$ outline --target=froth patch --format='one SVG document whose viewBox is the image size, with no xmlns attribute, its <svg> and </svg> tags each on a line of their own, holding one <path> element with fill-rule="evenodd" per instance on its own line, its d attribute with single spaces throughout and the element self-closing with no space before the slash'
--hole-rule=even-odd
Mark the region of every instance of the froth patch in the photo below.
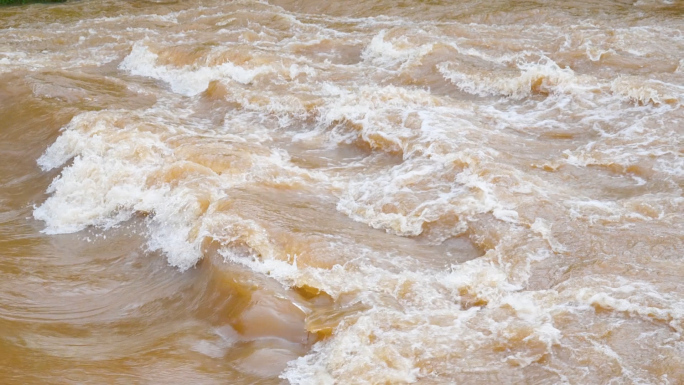
<svg viewBox="0 0 684 385">
<path fill-rule="evenodd" d="M 644 79 L 639 77 L 627 76 L 620 76 L 611 83 L 611 91 L 639 104 L 644 105 L 651 104 L 657 106 L 666 104 L 675 106 L 681 104 L 683 100 L 684 90 L 683 86 L 652 79 Z"/>
<path fill-rule="evenodd" d="M 356 285 L 367 288 L 385 288 L 386 294 L 367 294 L 361 297 L 369 308 L 339 324 L 332 339 L 319 342 L 308 355 L 293 361 L 282 377 L 294 383 L 323 382 L 350 376 L 370 382 L 412 382 L 436 372 L 444 376 L 468 368 L 482 368 L 468 352 L 487 351 L 501 359 L 498 369 L 509 367 L 524 367 L 538 361 L 560 342 L 561 334 L 544 308 L 547 300 L 543 294 L 515 293 L 516 287 L 507 283 L 507 273 L 482 260 L 469 262 L 449 273 L 401 271 L 395 274 L 366 265 L 359 270 L 321 272 L 328 290 L 350 288 L 349 283 L 359 280 Z M 460 299 L 470 291 L 484 299 L 479 306 L 464 307 Z"/>
<path fill-rule="evenodd" d="M 373 37 L 362 53 L 362 59 L 370 64 L 387 68 L 394 68 L 398 66 L 405 66 L 406 64 L 418 59 L 431 51 L 433 47 L 431 43 L 416 46 L 415 43 L 409 42 L 407 38 L 402 38 L 388 39 L 388 30 L 382 30 Z M 396 34 L 400 29 L 390 30 L 390 34 Z"/>
<path fill-rule="evenodd" d="M 511 76 L 503 76 L 489 72 L 481 72 L 474 69 L 464 72 L 465 68 L 460 67 L 457 63 L 445 62 L 437 66 L 444 77 L 465 92 L 479 96 L 504 96 L 519 100 L 534 94 L 548 94 L 554 92 L 566 92 L 578 82 L 574 72 L 569 68 L 562 68 L 552 61 L 548 59 L 537 63 L 522 63 L 518 65 L 519 70 Z"/>
<path fill-rule="evenodd" d="M 274 67 L 269 65 L 258 65 L 248 68 L 234 64 L 228 61 L 214 66 L 203 65 L 201 62 L 178 67 L 159 65 L 159 55 L 150 50 L 147 42 L 136 42 L 133 46 L 129 55 L 125 57 L 119 66 L 120 69 L 128 71 L 134 75 L 149 77 L 160 80 L 168 84 L 174 92 L 189 96 L 194 96 L 206 90 L 212 80 L 229 79 L 241 84 L 249 84 L 259 75 L 275 72 Z M 291 71 L 297 72 L 297 68 Z"/>
<path fill-rule="evenodd" d="M 199 153 L 191 146 L 201 144 L 181 134 L 187 121 L 153 109 L 136 113 L 116 111 L 106 111 L 82 114 L 73 119 L 57 140 L 38 161 L 44 170 L 65 167 L 48 189 L 50 197 L 34 211 L 34 217 L 45 222 L 47 233 L 63 233 L 79 231 L 90 226 L 111 227 L 125 221 L 137 212 L 147 214 L 149 249 L 164 251 L 171 265 L 186 269 L 194 265 L 202 256 L 202 245 L 205 237 L 225 242 L 243 243 L 265 256 L 273 254 L 262 230 L 247 220 L 226 214 L 222 199 L 230 188 L 258 181 L 265 183 L 287 184 L 301 176 L 313 176 L 292 166 L 282 154 L 252 145 L 251 152 L 242 141 L 232 142 L 225 138 L 220 151 Z"/>
</svg>

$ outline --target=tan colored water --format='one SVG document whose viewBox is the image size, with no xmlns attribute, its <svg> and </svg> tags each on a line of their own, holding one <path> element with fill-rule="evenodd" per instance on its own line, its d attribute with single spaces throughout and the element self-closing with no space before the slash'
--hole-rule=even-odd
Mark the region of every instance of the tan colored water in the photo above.
<svg viewBox="0 0 684 385">
<path fill-rule="evenodd" d="M 684 4 L 680 1 L 353 1 L 90 1 L 0 8 L 0 384 L 93 383 L 189 384 L 260 383 L 660 384 L 684 384 Z"/>
</svg>

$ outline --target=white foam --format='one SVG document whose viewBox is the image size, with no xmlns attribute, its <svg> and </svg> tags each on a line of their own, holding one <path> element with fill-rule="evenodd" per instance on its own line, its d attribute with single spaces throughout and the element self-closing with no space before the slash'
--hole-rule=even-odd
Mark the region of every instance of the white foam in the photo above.
<svg viewBox="0 0 684 385">
<path fill-rule="evenodd" d="M 428 44 L 416 47 L 411 44 L 405 39 L 395 39 L 389 42 L 386 38 L 387 30 L 382 29 L 378 34 L 373 37 L 371 41 L 364 50 L 362 54 L 362 58 L 373 65 L 380 66 L 386 68 L 392 68 L 399 65 L 402 66 L 425 55 L 433 49 L 433 44 Z"/>
<path fill-rule="evenodd" d="M 553 251 L 558 253 L 563 252 L 567 250 L 562 244 L 557 241 L 553 235 L 551 228 L 547 221 L 542 218 L 536 218 L 530 229 L 535 232 L 539 234 L 548 242 L 551 247 Z"/>
<path fill-rule="evenodd" d="M 621 76 L 614 80 L 611 85 L 611 90 L 616 93 L 624 96 L 638 103 L 648 104 L 650 103 L 658 105 L 665 104 L 673 104 L 678 105 L 683 103 L 684 86 L 681 86 L 656 80 L 633 77 L 625 77 Z"/>
<path fill-rule="evenodd" d="M 591 283 L 587 288 L 578 290 L 576 294 L 576 300 L 589 305 L 631 314 L 646 319 L 652 319 L 664 322 L 679 333 L 684 332 L 684 300 L 675 295 L 662 292 L 648 282 L 629 281 L 621 277 L 616 277 L 613 282 L 598 278 L 591 278 L 587 280 Z"/>
<path fill-rule="evenodd" d="M 569 68 L 562 68 L 550 59 L 546 58 L 536 63 L 522 62 L 518 64 L 519 72 L 518 76 L 502 76 L 489 73 L 476 72 L 472 73 L 461 72 L 451 63 L 442 63 L 438 65 L 438 69 L 443 76 L 465 92 L 480 96 L 505 96 L 517 99 L 521 99 L 530 95 L 534 92 L 566 92 L 571 89 L 579 87 L 579 82 L 574 72 Z"/>
<path fill-rule="evenodd" d="M 464 310 L 459 303 L 461 290 L 468 290 L 489 303 L 488 308 L 510 307 L 515 311 L 515 321 L 528 325 L 534 332 L 528 337 L 528 341 L 539 341 L 547 352 L 560 342 L 561 335 L 544 307 L 545 301 L 536 293 L 518 292 L 519 287 L 508 282 L 509 273 L 484 260 L 474 260 L 446 272 L 401 270 L 394 272 L 372 266 L 383 256 L 371 255 L 344 266 L 337 265 L 329 270 L 301 266 L 297 268 L 284 261 L 236 256 L 225 250 L 228 259 L 269 275 L 288 285 L 309 285 L 320 288 L 338 299 L 342 294 L 357 293 L 369 309 L 360 313 L 353 313 L 337 327 L 333 338 L 317 343 L 309 354 L 292 362 L 282 377 L 296 384 L 327 383 L 343 376 L 370 381 L 412 382 L 425 375 L 415 364 L 447 356 L 457 345 L 468 350 L 486 349 L 502 335 L 498 332 L 512 326 L 507 321 L 495 322 L 490 318 L 490 310 L 473 307 Z M 525 367 L 537 360 L 542 351 L 523 351 L 507 354 L 508 358 Z M 483 335 L 478 324 L 493 334 Z M 474 365 L 465 356 L 462 365 Z M 453 369 L 457 370 L 460 365 L 457 360 Z"/>
<path fill-rule="evenodd" d="M 130 52 L 118 67 L 134 75 L 150 77 L 168 83 L 173 91 L 188 96 L 197 95 L 206 89 L 211 81 L 216 80 L 230 79 L 241 84 L 250 84 L 257 76 L 275 72 L 274 67 L 265 65 L 247 68 L 227 62 L 211 67 L 202 66 L 198 67 L 187 66 L 179 68 L 168 67 L 157 63 L 158 55 L 149 50 L 145 42 L 135 42 Z"/>
</svg>

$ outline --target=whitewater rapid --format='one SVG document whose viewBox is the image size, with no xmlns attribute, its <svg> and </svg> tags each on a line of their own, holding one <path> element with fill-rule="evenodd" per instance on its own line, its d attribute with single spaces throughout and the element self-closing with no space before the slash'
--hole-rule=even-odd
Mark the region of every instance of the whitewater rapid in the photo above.
<svg viewBox="0 0 684 385">
<path fill-rule="evenodd" d="M 684 380 L 684 304 L 682 251 L 684 247 L 684 108 L 684 26 L 679 5 L 667 2 L 591 4 L 488 5 L 477 2 L 447 5 L 412 4 L 420 11 L 361 1 L 347 9 L 304 2 L 209 1 L 166 8 L 152 4 L 134 13 L 51 22 L 52 36 L 40 36 L 41 21 L 1 30 L 5 47 L 22 42 L 27 48 L 1 50 L 0 74 L 26 69 L 34 95 L 78 105 L 80 109 L 36 162 L 43 171 L 59 170 L 33 214 L 48 234 L 82 233 L 94 228 L 110 231 L 141 220 L 148 253 L 160 252 L 176 269 L 190 272 L 202 263 L 234 265 L 277 285 L 280 298 L 293 307 L 306 351 L 280 346 L 284 358 L 279 377 L 295 384 L 371 383 L 679 383 Z M 89 75 L 108 85 L 105 92 L 88 90 Z M 65 85 L 48 78 L 57 75 L 79 80 Z M 202 350 L 221 357 L 232 341 L 217 350 Z M 272 319 L 275 338 L 280 327 L 278 314 Z M 64 43 L 58 51 L 47 47 L 59 39 Z"/>
</svg>

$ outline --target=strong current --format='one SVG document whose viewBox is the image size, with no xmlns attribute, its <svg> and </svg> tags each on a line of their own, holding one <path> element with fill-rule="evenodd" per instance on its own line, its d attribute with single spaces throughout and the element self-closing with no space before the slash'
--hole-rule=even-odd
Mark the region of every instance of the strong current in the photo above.
<svg viewBox="0 0 684 385">
<path fill-rule="evenodd" d="M 684 376 L 684 3 L 678 0 L 528 1 L 481 0 L 227 1 L 84 0 L 0 8 L 0 383 L 7 384 L 226 384 L 396 384 L 683 384 Z"/>
</svg>

